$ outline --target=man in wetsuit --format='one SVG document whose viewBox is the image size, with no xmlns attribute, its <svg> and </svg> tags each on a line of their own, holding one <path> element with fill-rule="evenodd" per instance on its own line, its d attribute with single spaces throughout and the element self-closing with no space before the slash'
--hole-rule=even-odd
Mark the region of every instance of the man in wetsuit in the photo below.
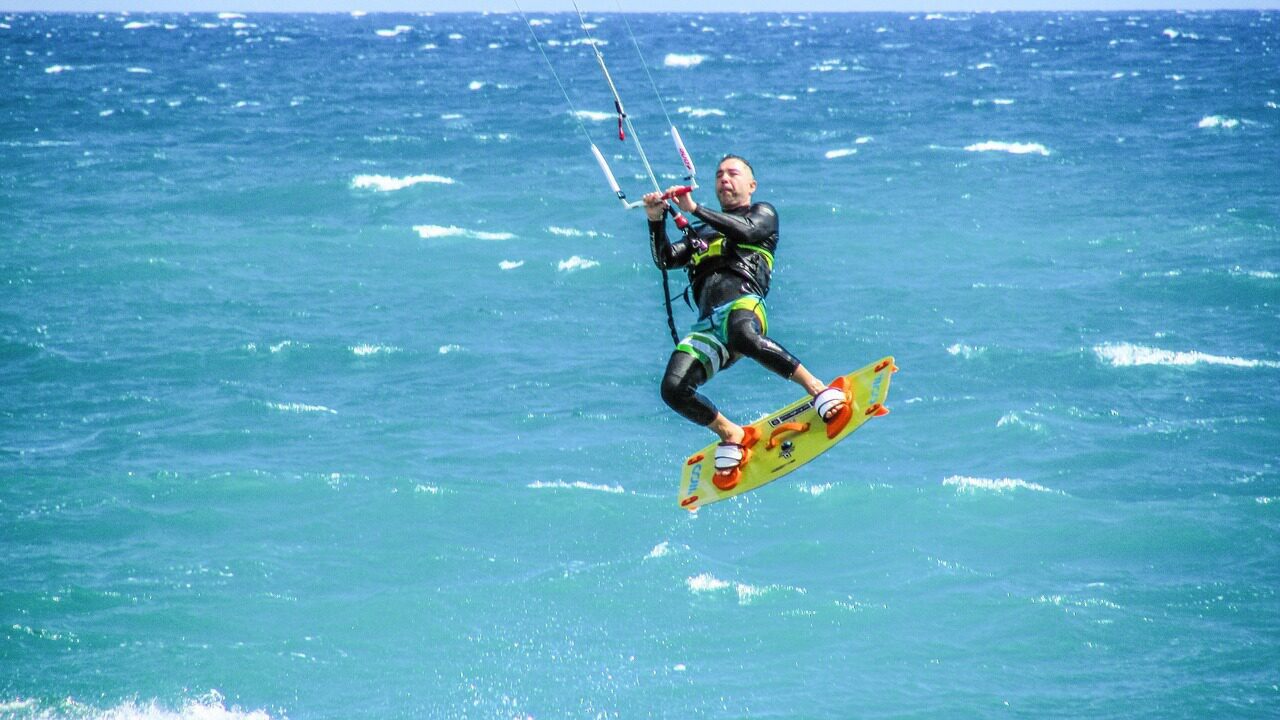
<svg viewBox="0 0 1280 720">
<path fill-rule="evenodd" d="M 726 155 L 717 168 L 715 189 L 722 211 L 716 212 L 696 203 L 690 193 L 674 199 L 679 209 L 698 218 L 692 233 L 674 243 L 669 242 L 665 224 L 666 206 L 659 192 L 644 196 L 654 263 L 664 269 L 686 268 L 699 319 L 670 357 L 661 386 L 662 399 L 682 416 L 715 432 L 722 440 L 716 451 L 717 476 L 734 471 L 744 462 L 744 450 L 756 442 L 754 428 L 745 428 L 727 419 L 697 388 L 744 355 L 777 374 L 798 383 L 814 398 L 814 406 L 826 422 L 832 422 L 849 403 L 842 390 L 828 386 L 809 372 L 792 354 L 767 336 L 768 326 L 765 302 L 778 241 L 778 220 L 775 208 L 768 203 L 750 202 L 757 185 L 751 165 L 738 155 Z"/>
</svg>

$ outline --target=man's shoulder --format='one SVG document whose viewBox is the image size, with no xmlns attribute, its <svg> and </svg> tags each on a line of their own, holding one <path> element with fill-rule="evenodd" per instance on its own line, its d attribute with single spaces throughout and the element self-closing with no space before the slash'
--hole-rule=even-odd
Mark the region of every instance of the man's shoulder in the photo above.
<svg viewBox="0 0 1280 720">
<path fill-rule="evenodd" d="M 777 217 L 777 210 L 771 203 L 764 201 L 752 203 L 750 210 L 753 214 L 758 213 L 765 213 Z"/>
</svg>

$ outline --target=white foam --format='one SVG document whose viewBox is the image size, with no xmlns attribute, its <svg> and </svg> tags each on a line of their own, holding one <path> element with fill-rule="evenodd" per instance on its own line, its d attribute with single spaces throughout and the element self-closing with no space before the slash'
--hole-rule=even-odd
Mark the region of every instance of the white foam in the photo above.
<svg viewBox="0 0 1280 720">
<path fill-rule="evenodd" d="M 130 67 L 126 69 L 126 73 L 139 74 L 153 74 L 153 71 L 147 68 L 143 67 Z"/>
<path fill-rule="evenodd" d="M 1198 124 L 1198 128 L 1219 128 L 1230 129 L 1239 126 L 1241 120 L 1217 115 L 1210 115 L 1202 118 Z"/>
<path fill-rule="evenodd" d="M 447 113 L 440 115 L 440 120 L 456 120 L 461 119 L 465 116 L 459 113 Z"/>
<path fill-rule="evenodd" d="M 442 494 L 442 489 L 435 485 L 423 484 L 416 484 L 413 490 L 416 493 L 436 495 Z"/>
<path fill-rule="evenodd" d="M 246 710 L 234 705 L 227 707 L 223 696 L 215 690 L 199 698 L 187 700 L 177 709 L 161 705 L 157 699 L 144 703 L 134 700 L 127 701 L 110 708 L 96 708 L 69 698 L 53 701 L 46 705 L 43 701 L 32 699 L 17 699 L 0 702 L 0 713 L 7 717 L 24 717 L 45 719 L 72 718 L 79 720 L 271 720 L 271 715 L 266 710 Z M 7 713 L 19 713 L 12 716 Z"/>
<path fill-rule="evenodd" d="M 368 14 L 367 11 L 361 10 L 354 10 L 349 13 L 352 18 L 360 18 L 364 17 Z"/>
<path fill-rule="evenodd" d="M 448 40 L 458 41 L 463 39 L 465 37 L 461 34 L 456 32 L 448 35 Z"/>
<path fill-rule="evenodd" d="M 997 427 L 1015 426 L 1024 427 L 1030 430 L 1038 433 L 1044 431 L 1044 426 L 1040 423 L 1024 419 L 1023 417 L 1016 412 L 1011 411 L 1001 416 L 996 423 Z"/>
<path fill-rule="evenodd" d="M 108 117 L 114 114 L 115 110 L 111 109 L 107 109 L 99 112 L 99 117 Z"/>
<path fill-rule="evenodd" d="M 243 14 L 235 12 L 221 12 L 216 16 L 220 19 L 225 20 L 246 19 L 246 16 Z"/>
<path fill-rule="evenodd" d="M 855 144 L 859 145 L 869 143 L 874 139 L 870 136 L 861 136 L 855 139 Z"/>
<path fill-rule="evenodd" d="M 395 191 L 418 184 L 426 183 L 443 184 L 455 184 L 454 180 L 448 177 L 429 174 L 422 174 L 397 178 L 383 175 L 357 175 L 351 182 L 351 187 L 357 189 L 371 189 L 381 192 Z"/>
<path fill-rule="evenodd" d="M 585 231 L 575 229 L 556 226 L 547 226 L 547 231 L 555 235 L 566 237 L 597 237 L 601 234 L 593 230 Z"/>
<path fill-rule="evenodd" d="M 676 68 L 690 68 L 698 65 L 705 61 L 706 56 L 698 54 L 686 54 L 668 53 L 664 59 L 664 66 Z"/>
<path fill-rule="evenodd" d="M 547 19 L 534 18 L 529 20 L 529 25 L 536 27 L 548 25 L 551 21 Z"/>
<path fill-rule="evenodd" d="M 376 29 L 374 33 L 380 37 L 389 38 L 394 37 L 412 31 L 413 27 L 404 25 L 397 25 L 391 29 Z"/>
<path fill-rule="evenodd" d="M 599 262 L 575 255 L 565 260 L 561 260 L 558 264 L 557 269 L 563 272 L 571 272 L 593 268 L 599 266 Z"/>
<path fill-rule="evenodd" d="M 698 118 L 712 116 L 726 116 L 725 111 L 714 108 L 697 108 L 690 106 L 682 106 L 677 108 L 677 112 L 687 114 L 691 117 Z"/>
<path fill-rule="evenodd" d="M 438 347 L 438 354 L 445 355 L 455 352 L 463 351 L 464 349 L 461 345 L 453 344 L 449 344 Z"/>
<path fill-rule="evenodd" d="M 727 581 L 721 580 L 708 573 L 703 573 L 696 576 L 686 578 L 686 586 L 693 592 L 707 592 L 721 590 L 729 587 L 731 585 Z"/>
<path fill-rule="evenodd" d="M 1230 272 L 1233 275 L 1242 275 L 1259 279 L 1275 279 L 1280 278 L 1280 274 L 1269 271 L 1246 270 L 1238 266 L 1234 266 Z"/>
<path fill-rule="evenodd" d="M 669 541 L 664 541 L 654 546 L 655 547 L 646 555 L 646 559 L 653 559 L 663 557 L 670 553 L 669 545 Z"/>
<path fill-rule="evenodd" d="M 778 585 L 770 585 L 762 587 L 743 583 L 733 583 L 720 579 L 709 573 L 703 573 L 686 578 L 685 584 L 691 592 L 696 593 L 716 592 L 732 588 L 737 595 L 739 604 L 745 605 L 750 603 L 756 598 L 775 591 L 782 590 L 803 594 L 807 592 L 804 588 Z"/>
<path fill-rule="evenodd" d="M 964 150 L 972 152 L 989 152 L 996 151 L 1014 154 L 1038 154 L 1044 156 L 1050 155 L 1050 151 L 1043 145 L 1038 143 L 1026 143 L 995 141 L 987 141 L 966 146 Z"/>
<path fill-rule="evenodd" d="M 378 344 L 361 344 L 349 347 L 351 352 L 357 356 L 363 357 L 381 354 L 390 354 L 400 352 L 400 348 Z"/>
<path fill-rule="evenodd" d="M 617 116 L 613 113 L 609 113 L 596 111 L 579 110 L 573 113 L 579 120 L 589 120 L 598 122 L 608 120 Z"/>
<path fill-rule="evenodd" d="M 853 155 L 857 153 L 857 148 L 839 148 L 831 150 L 825 152 L 824 156 L 828 159 L 834 159 Z"/>
<path fill-rule="evenodd" d="M 483 88 L 487 84 L 482 81 L 471 81 L 468 86 L 469 89 L 473 91 L 477 91 Z"/>
<path fill-rule="evenodd" d="M 56 74 L 68 71 L 73 70 L 75 66 L 55 64 L 44 69 L 45 74 Z"/>
<path fill-rule="evenodd" d="M 272 408 L 280 411 L 298 413 L 304 413 L 319 412 L 333 414 L 337 414 L 337 411 L 322 405 L 313 405 L 301 403 L 274 403 L 270 402 L 266 404 Z"/>
<path fill-rule="evenodd" d="M 947 347 L 946 350 L 950 355 L 962 357 L 965 359 L 971 359 L 974 357 L 986 352 L 986 348 L 979 346 L 973 346 L 957 343 Z"/>
<path fill-rule="evenodd" d="M 499 264 L 500 269 L 506 271 L 518 268 L 524 265 L 526 261 L 520 260 L 518 261 L 502 260 Z"/>
<path fill-rule="evenodd" d="M 526 486 L 532 489 L 574 489 L 587 490 L 619 494 L 626 492 L 621 486 L 616 485 L 593 484 L 582 481 L 575 481 L 571 483 L 563 481 L 556 481 L 552 482 L 542 481 L 534 481 Z"/>
<path fill-rule="evenodd" d="M 424 239 L 428 239 L 444 237 L 462 237 L 481 240 L 507 240 L 516 237 L 514 234 L 505 232 L 495 232 L 475 231 L 454 226 L 418 225 L 412 228 Z"/>
<path fill-rule="evenodd" d="M 1188 366 L 1199 364 L 1221 365 L 1246 368 L 1280 368 L 1280 362 L 1227 356 L 1212 355 L 1196 351 L 1172 351 L 1146 346 L 1124 343 L 1104 343 L 1093 347 L 1093 351 L 1099 359 L 1115 367 L 1129 367 L 1147 365 Z"/>
<path fill-rule="evenodd" d="M 943 486 L 954 486 L 959 492 L 974 493 L 979 491 L 1006 492 L 1017 490 L 1027 490 L 1057 494 L 1064 494 L 1059 491 L 1052 490 L 1036 483 L 1029 483 L 1020 479 L 1003 478 L 999 479 L 993 479 L 962 476 L 951 476 L 943 479 Z"/>
<path fill-rule="evenodd" d="M 831 483 L 826 483 L 814 485 L 806 483 L 802 483 L 797 486 L 798 490 L 816 497 L 821 495 L 835 486 Z"/>
<path fill-rule="evenodd" d="M 981 70 L 990 69 L 995 67 L 994 63 L 986 62 L 976 64 L 973 69 Z"/>
<path fill-rule="evenodd" d="M 132 21 L 123 25 L 123 29 L 130 30 L 143 29 L 147 28 L 158 27 L 158 24 L 153 22 Z"/>
</svg>

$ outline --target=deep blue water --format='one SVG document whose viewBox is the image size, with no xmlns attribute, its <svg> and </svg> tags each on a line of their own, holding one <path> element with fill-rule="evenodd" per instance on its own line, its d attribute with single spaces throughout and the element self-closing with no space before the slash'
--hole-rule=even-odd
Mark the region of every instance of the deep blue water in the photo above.
<svg viewBox="0 0 1280 720">
<path fill-rule="evenodd" d="M 519 15 L 0 15 L 0 718 L 487 718 L 1276 717 L 1280 712 L 1280 65 L 1274 12 L 924 15 L 629 15 L 660 94 L 707 184 L 722 153 L 747 155 L 783 230 L 770 302 L 772 334 L 818 374 L 831 377 L 892 353 L 898 360 L 888 417 L 869 424 L 827 456 L 775 485 L 690 515 L 675 505 L 680 460 L 712 437 L 666 410 L 656 389 L 670 343 L 640 211 L 621 211 Z M 530 16 L 587 129 L 634 198 L 647 188 L 634 153 L 615 139 L 611 99 L 573 16 Z M 660 108 L 619 15 L 589 16 L 650 157 L 672 185 L 681 173 Z M 797 397 L 797 387 L 743 363 L 706 387 L 728 416 L 747 421 Z"/>
</svg>

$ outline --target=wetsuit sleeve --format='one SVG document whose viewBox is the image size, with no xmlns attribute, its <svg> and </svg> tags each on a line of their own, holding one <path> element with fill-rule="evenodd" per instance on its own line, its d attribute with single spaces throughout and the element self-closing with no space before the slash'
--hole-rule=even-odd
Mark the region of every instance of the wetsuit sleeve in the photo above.
<svg viewBox="0 0 1280 720">
<path fill-rule="evenodd" d="M 673 244 L 669 242 L 666 230 L 666 221 L 665 217 L 661 220 L 648 220 L 652 256 L 655 266 L 664 269 L 671 269 L 683 267 L 687 265 L 692 255 L 692 246 L 688 239 L 682 239 Z"/>
<path fill-rule="evenodd" d="M 772 252 L 776 249 L 778 229 L 778 219 L 776 211 L 770 203 L 756 203 L 743 215 L 738 215 L 714 211 L 699 204 L 693 214 L 704 222 L 711 226 L 735 244 L 747 244 L 762 247 Z"/>
</svg>

